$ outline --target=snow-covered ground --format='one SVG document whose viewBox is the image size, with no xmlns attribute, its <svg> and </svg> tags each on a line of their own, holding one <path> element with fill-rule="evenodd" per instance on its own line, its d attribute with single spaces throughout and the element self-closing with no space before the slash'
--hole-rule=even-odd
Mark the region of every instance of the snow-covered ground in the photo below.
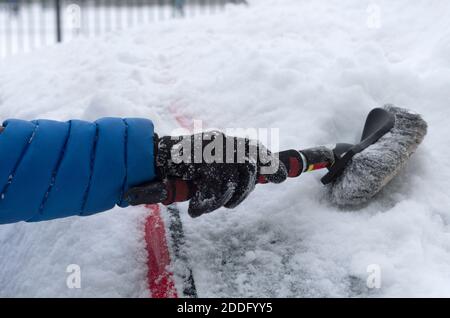
<svg viewBox="0 0 450 318">
<path fill-rule="evenodd" d="M 103 37 L 99 40 L 82 39 L 29 56 L 10 58 L 0 62 L 0 117 L 40 118 L 60 119 L 79 118 L 90 120 L 103 116 L 141 116 L 153 119 L 158 134 L 169 134 L 178 125 L 168 110 L 176 108 L 187 116 L 203 120 L 213 127 L 280 127 L 280 148 L 301 148 L 340 141 L 356 141 L 366 114 L 373 107 L 389 102 L 421 112 L 430 125 L 428 136 L 405 170 L 366 207 L 350 211 L 338 209 L 327 200 L 327 192 L 319 183 L 320 171 L 283 184 L 259 186 L 246 202 L 233 211 L 224 209 L 194 220 L 183 214 L 189 254 L 200 296 L 285 296 L 289 297 L 330 296 L 386 297 L 399 296 L 450 296 L 450 168 L 446 162 L 450 154 L 450 104 L 450 2 L 443 0 L 372 0 L 307 1 L 293 0 L 254 0 L 249 7 L 229 7 L 224 15 L 166 22 Z M 89 218 L 74 218 L 38 224 L 5 225 L 0 227 L 0 296 L 96 296 L 143 297 L 147 295 L 143 224 L 147 211 L 142 208 L 117 209 Z M 66 286 L 68 264 L 81 265 L 82 289 L 70 289 Z M 381 289 L 369 289 L 366 284 L 370 269 L 380 268 Z"/>
</svg>

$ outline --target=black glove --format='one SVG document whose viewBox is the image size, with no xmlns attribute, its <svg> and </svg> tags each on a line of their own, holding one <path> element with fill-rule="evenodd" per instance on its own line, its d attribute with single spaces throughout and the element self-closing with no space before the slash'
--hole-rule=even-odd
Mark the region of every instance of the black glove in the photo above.
<svg viewBox="0 0 450 318">
<path fill-rule="evenodd" d="M 227 208 L 234 208 L 247 198 L 254 189 L 259 176 L 264 176 L 267 181 L 273 183 L 280 183 L 286 180 L 288 173 L 286 167 L 261 144 L 245 138 L 229 137 L 219 132 L 214 131 L 187 136 L 174 137 L 166 136 L 155 140 L 156 156 L 156 165 L 158 176 L 161 180 L 176 178 L 191 181 L 196 187 L 189 204 L 189 214 L 193 217 L 197 217 L 205 213 L 211 212 L 223 206 Z"/>
</svg>

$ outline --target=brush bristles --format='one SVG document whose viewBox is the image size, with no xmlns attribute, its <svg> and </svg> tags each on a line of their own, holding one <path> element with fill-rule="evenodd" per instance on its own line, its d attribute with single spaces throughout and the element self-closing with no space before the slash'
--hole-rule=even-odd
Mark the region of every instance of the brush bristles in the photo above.
<svg viewBox="0 0 450 318">
<path fill-rule="evenodd" d="M 415 151 L 424 138 L 427 132 L 427 125 L 420 115 L 392 105 L 387 105 L 383 107 L 391 113 L 395 115 L 395 123 L 392 129 L 375 143 L 360 153 L 355 155 L 342 174 L 331 186 L 331 198 L 334 203 L 340 206 L 357 206 L 365 203 L 379 192 L 385 185 L 391 181 L 404 166 L 410 157 Z"/>
</svg>

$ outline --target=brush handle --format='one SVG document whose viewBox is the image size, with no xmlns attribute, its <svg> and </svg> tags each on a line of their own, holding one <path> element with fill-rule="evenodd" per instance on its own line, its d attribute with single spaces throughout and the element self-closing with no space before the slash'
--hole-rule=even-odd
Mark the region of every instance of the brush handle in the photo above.
<svg viewBox="0 0 450 318">
<path fill-rule="evenodd" d="M 153 182 L 145 186 L 131 189 L 127 194 L 128 200 L 132 205 L 163 203 L 165 205 L 169 205 L 176 202 L 182 202 L 190 200 L 196 191 L 195 185 L 192 181 L 188 181 L 180 179 L 165 179 L 167 180 Z M 288 171 L 288 178 L 294 178 L 299 176 L 304 172 L 316 170 L 330 167 L 334 162 L 334 158 L 333 151 L 323 147 L 319 147 L 300 151 L 294 150 L 283 151 L 279 153 L 279 160 L 284 164 Z M 257 184 L 266 184 L 268 182 L 264 175 L 258 175 Z"/>
</svg>

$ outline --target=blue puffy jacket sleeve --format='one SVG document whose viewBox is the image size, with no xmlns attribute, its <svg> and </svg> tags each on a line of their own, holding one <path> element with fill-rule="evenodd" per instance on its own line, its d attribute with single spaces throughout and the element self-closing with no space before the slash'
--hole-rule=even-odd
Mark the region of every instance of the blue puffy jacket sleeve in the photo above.
<svg viewBox="0 0 450 318">
<path fill-rule="evenodd" d="M 153 135 L 153 125 L 150 120 L 135 118 L 102 118 L 93 123 L 77 120 L 62 122 L 47 120 L 26 121 L 14 119 L 3 122 L 4 129 L 0 136 L 0 224 L 22 221 L 35 222 L 77 215 L 84 216 L 108 210 L 117 205 L 124 207 L 128 205 L 123 200 L 123 194 L 132 187 L 155 179 Z"/>
</svg>

